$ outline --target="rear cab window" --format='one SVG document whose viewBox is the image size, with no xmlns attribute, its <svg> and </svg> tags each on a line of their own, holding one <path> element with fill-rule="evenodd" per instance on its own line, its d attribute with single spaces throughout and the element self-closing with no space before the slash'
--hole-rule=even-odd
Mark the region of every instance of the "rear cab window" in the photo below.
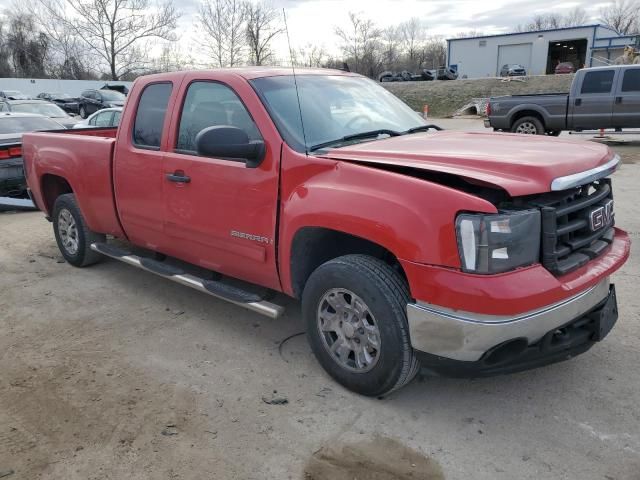
<svg viewBox="0 0 640 480">
<path fill-rule="evenodd" d="M 610 93 L 612 89 L 615 74 L 615 70 L 599 70 L 595 71 L 586 72 L 583 81 L 581 88 L 581 94 L 603 94 Z"/>
<path fill-rule="evenodd" d="M 159 150 L 162 138 L 164 122 L 166 114 L 168 102 L 172 92 L 172 84 L 168 82 L 150 84 L 145 87 L 140 97 L 137 108 L 134 122 L 132 142 L 135 147 L 144 149 Z"/>
<path fill-rule="evenodd" d="M 623 92 L 640 92 L 640 68 L 627 69 L 624 73 L 621 90 Z"/>
</svg>

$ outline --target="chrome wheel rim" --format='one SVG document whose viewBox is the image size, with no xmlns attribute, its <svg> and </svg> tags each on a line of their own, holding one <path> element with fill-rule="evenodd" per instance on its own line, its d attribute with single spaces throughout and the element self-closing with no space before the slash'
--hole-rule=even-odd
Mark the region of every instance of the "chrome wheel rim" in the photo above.
<svg viewBox="0 0 640 480">
<path fill-rule="evenodd" d="M 317 314 L 317 326 L 324 345 L 333 360 L 343 368 L 356 373 L 363 373 L 372 369 L 379 359 L 381 342 L 379 330 L 375 319 L 369 308 L 363 300 L 348 289 L 336 288 L 328 291 L 320 298 Z"/>
<path fill-rule="evenodd" d="M 58 218 L 58 232 L 65 251 L 72 255 L 76 254 L 78 250 L 78 233 L 76 223 L 74 217 L 68 209 L 63 208 L 60 211 Z"/>
<path fill-rule="evenodd" d="M 537 134 L 537 129 L 535 125 L 531 122 L 523 122 L 523 123 L 519 125 L 516 129 L 516 133 L 525 134 Z"/>
</svg>

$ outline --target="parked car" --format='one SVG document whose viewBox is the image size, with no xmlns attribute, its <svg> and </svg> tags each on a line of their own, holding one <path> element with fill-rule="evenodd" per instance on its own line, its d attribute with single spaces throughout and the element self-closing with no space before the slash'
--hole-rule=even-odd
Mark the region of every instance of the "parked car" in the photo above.
<svg viewBox="0 0 640 480">
<path fill-rule="evenodd" d="M 119 128 L 25 134 L 24 147 L 28 183 L 36 203 L 50 221 L 62 256 L 75 267 L 89 266 L 106 256 L 276 319 L 284 310 L 273 291 L 300 299 L 308 339 L 319 362 L 334 379 L 357 393 L 374 396 L 385 395 L 409 382 L 422 365 L 434 371 L 457 375 L 478 375 L 511 372 L 567 359 L 584 352 L 607 335 L 617 320 L 616 295 L 608 277 L 625 263 L 630 251 L 629 235 L 614 226 L 611 174 L 621 161 L 606 145 L 476 132 L 434 131 L 419 115 L 377 83 L 354 73 L 319 69 L 298 71 L 295 80 L 290 69 L 237 68 L 149 75 L 137 78 L 129 95 Z M 134 244 L 163 255 L 135 253 Z M 128 241 L 130 245 L 108 241 L 111 236 Z"/>
<path fill-rule="evenodd" d="M 0 208 L 7 205 L 14 207 L 22 207 L 33 206 L 28 198 L 26 180 L 24 175 L 21 142 L 22 133 L 42 130 L 63 129 L 62 125 L 51 119 L 37 114 L 1 112 L 0 117 Z"/>
<path fill-rule="evenodd" d="M 500 74 L 501 77 L 522 76 L 526 76 L 526 69 L 522 65 L 518 64 L 506 64 L 501 67 Z"/>
<path fill-rule="evenodd" d="M 484 125 L 494 129 L 526 134 L 546 134 L 557 135 L 564 130 L 593 130 L 607 128 L 623 129 L 640 127 L 640 65 L 618 65 L 620 66 L 597 67 L 578 70 L 573 80 L 569 94 L 543 94 L 491 97 L 488 104 L 488 118 Z"/>
<path fill-rule="evenodd" d="M 22 93 L 22 92 L 15 90 L 0 90 L 0 100 L 23 100 L 30 99 L 31 97 Z"/>
<path fill-rule="evenodd" d="M 575 68 L 572 62 L 563 62 L 556 65 L 554 73 L 557 74 L 568 74 L 573 73 L 575 72 Z"/>
<path fill-rule="evenodd" d="M 8 111 L 26 113 L 39 114 L 53 119 L 66 128 L 71 128 L 79 121 L 73 117 L 56 105 L 47 101 L 41 100 L 8 100 L 0 103 L 0 112 Z"/>
<path fill-rule="evenodd" d="M 75 129 L 98 127 L 118 127 L 120 120 L 122 111 L 122 107 L 118 107 L 116 108 L 109 108 L 98 111 L 88 117 L 88 118 L 77 123 L 72 127 Z"/>
<path fill-rule="evenodd" d="M 73 97 L 67 94 L 63 93 L 46 93 L 44 92 L 37 95 L 37 98 L 48 101 L 54 103 L 67 112 L 75 114 L 79 114 L 79 105 L 77 97 Z"/>
<path fill-rule="evenodd" d="M 87 90 L 82 93 L 79 100 L 79 113 L 82 118 L 85 119 L 93 113 L 104 108 L 118 107 L 122 107 L 126 99 L 125 95 L 115 90 L 106 89 L 104 90 Z"/>
</svg>

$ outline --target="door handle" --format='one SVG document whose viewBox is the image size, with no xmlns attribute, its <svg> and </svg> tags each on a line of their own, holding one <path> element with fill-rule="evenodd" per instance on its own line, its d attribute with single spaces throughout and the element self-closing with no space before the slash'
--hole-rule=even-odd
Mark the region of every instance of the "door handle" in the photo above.
<svg viewBox="0 0 640 480">
<path fill-rule="evenodd" d="M 189 176 L 184 175 L 184 172 L 179 171 L 175 171 L 177 172 L 166 174 L 166 176 L 167 180 L 172 182 L 179 183 L 190 183 L 191 180 Z"/>
<path fill-rule="evenodd" d="M 615 97 L 615 103 L 617 104 L 621 104 L 623 99 L 621 96 L 617 96 L 619 97 Z"/>
<path fill-rule="evenodd" d="M 579 98 L 575 99 L 574 105 L 576 106 L 580 106 L 582 102 L 583 101 Z"/>
</svg>

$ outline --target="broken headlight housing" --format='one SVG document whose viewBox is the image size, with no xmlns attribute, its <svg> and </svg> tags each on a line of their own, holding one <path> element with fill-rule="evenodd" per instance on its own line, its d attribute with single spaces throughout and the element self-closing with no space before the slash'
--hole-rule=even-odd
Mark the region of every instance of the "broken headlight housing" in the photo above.
<svg viewBox="0 0 640 480">
<path fill-rule="evenodd" d="M 463 271 L 472 273 L 489 274 L 504 272 L 539 262 L 540 253 L 541 219 L 540 210 L 533 210 L 502 212 L 498 214 L 459 214 L 456 220 L 456 231 L 460 258 Z"/>
</svg>

